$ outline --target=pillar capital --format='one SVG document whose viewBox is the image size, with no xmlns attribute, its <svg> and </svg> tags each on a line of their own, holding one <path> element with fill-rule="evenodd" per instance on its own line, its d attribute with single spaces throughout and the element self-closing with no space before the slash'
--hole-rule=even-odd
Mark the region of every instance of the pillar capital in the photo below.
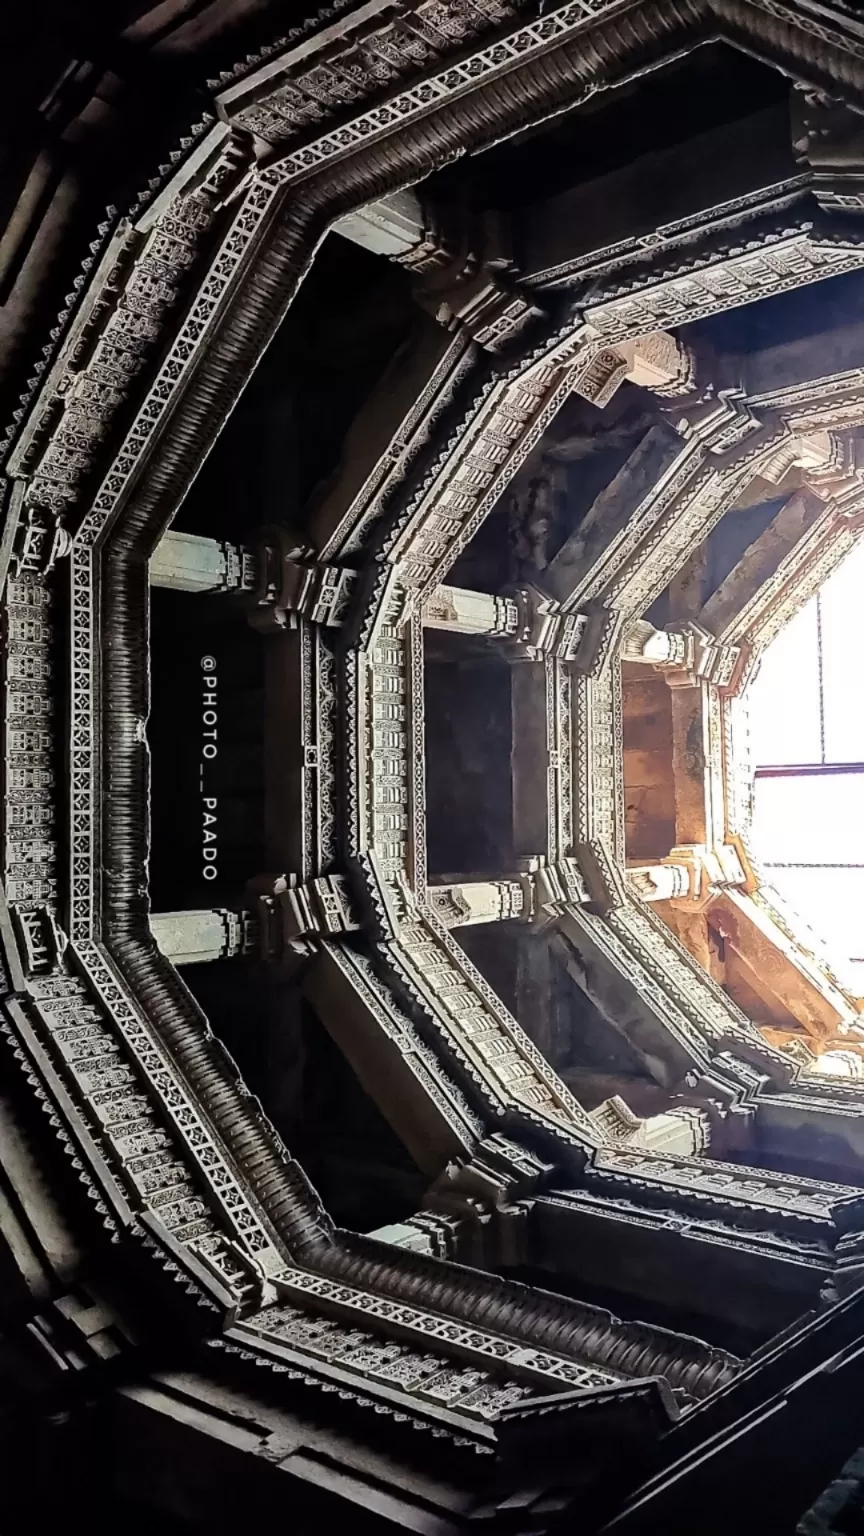
<svg viewBox="0 0 864 1536">
<path fill-rule="evenodd" d="M 744 648 L 718 641 L 707 630 L 692 622 L 680 627 L 659 630 L 647 620 L 639 619 L 632 622 L 625 631 L 622 644 L 622 660 L 654 666 L 662 670 L 670 687 L 691 687 L 704 680 L 727 692 L 734 692 L 743 673 L 745 660 Z"/>
</svg>

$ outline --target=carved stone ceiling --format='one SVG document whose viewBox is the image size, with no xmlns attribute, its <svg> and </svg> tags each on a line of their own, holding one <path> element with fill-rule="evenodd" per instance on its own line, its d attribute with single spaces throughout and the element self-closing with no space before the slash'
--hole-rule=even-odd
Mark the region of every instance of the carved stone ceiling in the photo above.
<svg viewBox="0 0 864 1536">
<path fill-rule="evenodd" d="M 734 1176 L 754 1211 L 816 1201 L 828 1259 L 800 1258 L 795 1285 L 854 1284 L 856 1264 L 835 1261 L 833 1205 L 864 1180 L 860 1093 L 769 1041 L 688 946 L 687 920 L 708 899 L 735 905 L 838 1015 L 821 1044 L 857 1027 L 854 1005 L 767 912 L 749 856 L 737 703 L 756 655 L 860 532 L 864 249 L 857 114 L 864 108 L 864 43 L 833 7 L 736 0 L 578 0 L 543 11 L 508 0 L 363 7 L 260 55 L 212 85 L 209 110 L 140 197 L 103 226 L 5 441 L 6 827 L 2 924 L 13 993 L 5 1026 L 15 1066 L 50 1106 L 110 1238 L 170 1267 L 224 1320 L 231 1347 L 283 1365 L 294 1345 L 317 1383 L 338 1368 L 343 1389 L 472 1445 L 493 1444 L 499 1416 L 528 1394 L 620 1388 L 625 1378 L 551 1348 L 526 1360 L 519 1297 L 500 1281 L 495 1327 L 479 1327 L 474 1280 L 449 1275 L 447 1167 L 480 1159 L 485 1218 L 498 1188 L 507 1213 L 542 1179 L 557 1181 L 537 1227 L 545 1241 L 565 1206 L 594 1221 L 597 1202 L 684 1200 L 735 1226 Z M 245 638 L 201 651 L 188 728 L 200 749 L 195 818 L 258 799 L 254 837 L 240 821 L 211 912 L 230 958 L 257 945 L 262 968 L 321 1019 L 432 1194 L 409 1237 L 417 1249 L 339 1229 L 222 1046 L 158 932 L 152 891 L 162 844 L 170 785 L 157 693 L 198 625 Z M 510 209 L 435 194 L 430 174 L 623 87 L 629 112 L 645 73 L 718 36 L 795 85 L 771 88 L 763 156 L 724 159 L 741 121 L 688 122 L 684 144 L 653 146 L 648 209 L 629 221 L 617 178 L 633 171 L 626 128 L 583 177 Z M 457 847 L 431 849 L 426 808 L 447 706 L 448 629 L 475 659 L 498 649 L 486 749 L 504 757 L 512 804 L 485 856 L 512 841 L 509 868 L 453 868 Z M 460 923 L 480 917 L 522 926 L 587 998 L 585 1033 L 609 1031 L 610 1080 L 627 1066 L 642 1087 L 639 1105 L 598 1089 L 588 1041 L 566 1081 L 458 940 Z M 674 842 L 629 858 L 628 732 L 655 683 L 668 710 Z M 693 599 L 711 536 L 775 495 L 783 558 Z M 711 317 L 818 288 L 852 306 L 805 325 L 806 303 L 749 349 Z M 181 549 L 165 539 L 186 533 L 215 573 L 201 618 L 176 619 Z M 712 171 L 682 201 L 673 166 L 703 136 Z M 369 1337 L 387 1339 L 398 1306 L 395 1386 L 363 1365 Z M 212 788 L 237 699 L 248 709 L 247 764 L 239 728 L 224 788 Z M 509 1221 L 495 1216 L 496 1253 L 479 1255 L 490 1270 L 513 1267 Z M 739 1326 L 747 1306 L 712 1296 L 697 1303 Z M 211 524 L 200 486 L 220 495 L 213 464 L 232 478 Z M 734 1368 L 694 1342 L 704 1380 Z M 261 360 L 259 406 L 244 414 L 243 390 Z M 204 835 L 200 889 L 218 884 Z M 421 1386 L 432 1366 L 448 1381 L 439 1398 Z M 149 590 L 153 570 L 169 568 L 170 596 Z M 784 1322 L 804 1306 L 790 1281 Z M 770 1332 L 765 1290 L 753 1315 Z M 297 373 L 287 405 L 280 369 Z"/>
</svg>

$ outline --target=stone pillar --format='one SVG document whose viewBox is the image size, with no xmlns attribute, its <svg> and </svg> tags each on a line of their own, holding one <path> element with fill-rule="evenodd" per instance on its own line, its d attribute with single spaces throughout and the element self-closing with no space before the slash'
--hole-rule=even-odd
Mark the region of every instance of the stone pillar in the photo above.
<svg viewBox="0 0 864 1536">
<path fill-rule="evenodd" d="M 258 940 L 257 923 L 249 912 L 217 908 L 152 914 L 150 920 L 151 932 L 161 952 L 176 965 L 213 961 L 222 958 L 247 955 L 254 952 Z"/>
<path fill-rule="evenodd" d="M 232 592 L 252 589 L 255 579 L 255 557 L 249 550 L 237 545 L 205 537 L 170 531 L 161 540 L 148 563 L 151 586 L 191 592 Z"/>
</svg>

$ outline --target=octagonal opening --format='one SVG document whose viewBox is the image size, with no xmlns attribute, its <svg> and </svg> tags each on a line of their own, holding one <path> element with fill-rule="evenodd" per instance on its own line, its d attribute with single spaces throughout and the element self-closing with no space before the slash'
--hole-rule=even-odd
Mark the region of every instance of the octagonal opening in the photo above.
<svg viewBox="0 0 864 1536">
<path fill-rule="evenodd" d="M 796 936 L 806 946 L 816 940 L 843 987 L 857 997 L 864 995 L 864 723 L 857 649 L 864 575 L 864 544 L 859 543 L 783 628 L 767 649 L 747 693 L 753 785 L 751 850 L 764 884 L 795 923 Z"/>
</svg>

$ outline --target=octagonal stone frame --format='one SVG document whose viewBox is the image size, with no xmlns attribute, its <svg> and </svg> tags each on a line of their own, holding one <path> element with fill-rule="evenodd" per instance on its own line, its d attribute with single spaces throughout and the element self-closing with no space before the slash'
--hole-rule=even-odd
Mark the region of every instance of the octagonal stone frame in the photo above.
<svg viewBox="0 0 864 1536">
<path fill-rule="evenodd" d="M 335 218 L 425 175 L 460 145 L 476 149 L 710 37 L 743 44 L 815 88 L 844 86 L 850 106 L 864 107 L 864 49 L 791 5 L 709 0 L 576 0 L 527 25 L 499 5 L 411 83 L 366 106 L 381 77 L 332 95 L 316 128 L 290 120 L 291 78 L 320 47 L 354 48 L 352 16 L 296 45 L 215 97 L 224 120 L 196 128 L 166 179 L 109 229 L 4 447 L 9 492 L 2 552 L 7 615 L 5 892 L 1 925 L 13 989 L 4 1033 L 78 1163 L 111 1237 L 150 1250 L 226 1323 L 226 1340 L 291 1374 L 479 1450 L 495 1448 L 495 1430 L 525 1391 L 556 1391 L 588 1407 L 623 1390 L 624 1372 L 574 1363 L 572 1353 L 523 1349 L 545 1305 L 502 1281 L 442 1273 L 433 1260 L 337 1232 L 147 930 L 147 561 Z M 320 543 L 322 557 L 350 555 L 363 571 L 352 615 L 334 646 L 301 620 L 297 659 L 303 702 L 302 876 L 314 877 L 341 848 L 375 959 L 322 944 L 421 1086 L 442 1146 L 469 1151 L 492 1125 L 530 1128 L 576 1168 L 607 1140 L 520 1030 L 429 908 L 424 892 L 418 670 L 422 605 L 567 396 L 574 372 L 596 348 L 864 264 L 858 228 L 809 202 L 790 213 L 788 196 L 740 232 L 707 233 L 685 253 L 611 276 L 592 304 L 557 284 L 552 317 L 490 359 L 464 334 L 443 343 L 419 400 L 396 426 L 402 440 Z M 602 916 L 577 908 L 565 915 L 632 978 L 688 1061 L 716 1073 L 725 1054 L 744 1093 L 760 1097 L 753 1058 L 776 1086 L 800 1092 L 794 1067 L 764 1046 L 667 934 L 660 945 L 651 913 L 629 899 Z M 613 750 L 617 713 L 612 644 L 591 675 L 552 674 L 553 692 L 574 689 L 554 787 L 560 850 L 567 850 L 567 796 L 575 839 L 620 860 L 620 789 Z M 764 422 L 744 404 L 684 443 L 678 479 L 662 490 L 689 503 L 673 524 L 658 493 L 642 530 L 647 543 L 692 543 L 791 430 L 782 408 Z M 384 669 L 395 668 L 414 711 L 403 771 L 412 835 L 379 843 L 370 791 L 375 725 L 367 704 Z M 578 597 L 636 615 L 658 581 L 633 547 L 607 582 Z M 411 1344 L 391 1382 L 350 1359 L 366 1336 Z M 350 747 L 329 784 L 321 770 L 339 711 Z M 68 667 L 69 720 L 54 719 L 51 671 L 56 656 Z M 451 1383 L 438 1397 L 412 1385 L 421 1356 Z M 67 739 L 69 793 L 53 779 L 54 746 Z M 69 600 L 69 634 L 59 634 L 53 615 L 60 590 Z M 713 1382 L 726 1367 L 709 1349 L 695 1367 Z M 495 1297 L 490 1330 L 475 1325 L 480 1293 Z M 556 1316 L 577 1325 L 579 1306 L 556 1299 Z M 583 772 L 589 756 L 608 768 L 590 787 Z M 70 547 L 57 533 L 59 515 L 69 520 Z M 410 28 L 399 37 L 411 72 Z M 421 1304 L 434 1279 L 436 1311 Z M 656 1382 L 638 1387 L 656 1405 Z"/>
</svg>

